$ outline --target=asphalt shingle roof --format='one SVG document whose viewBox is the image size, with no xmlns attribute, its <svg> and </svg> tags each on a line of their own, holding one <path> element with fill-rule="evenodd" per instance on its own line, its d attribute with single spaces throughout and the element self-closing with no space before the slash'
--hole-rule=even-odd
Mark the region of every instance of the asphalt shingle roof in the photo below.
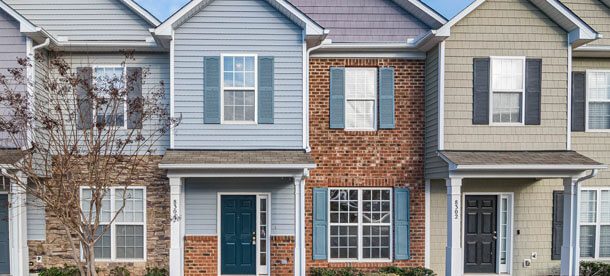
<svg viewBox="0 0 610 276">
<path fill-rule="evenodd" d="M 439 153 L 452 162 L 457 165 L 585 165 L 598 166 L 603 164 L 574 151 L 452 151 L 446 150 Z"/>
<path fill-rule="evenodd" d="M 311 155 L 303 151 L 193 151 L 172 150 L 167 151 L 160 164 L 228 164 L 315 164 Z"/>
</svg>

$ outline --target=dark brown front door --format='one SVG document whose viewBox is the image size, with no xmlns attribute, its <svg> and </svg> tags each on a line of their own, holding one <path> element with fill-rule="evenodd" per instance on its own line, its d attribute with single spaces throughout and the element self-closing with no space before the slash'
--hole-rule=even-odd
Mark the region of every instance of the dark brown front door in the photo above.
<svg viewBox="0 0 610 276">
<path fill-rule="evenodd" d="M 465 196 L 465 224 L 464 273 L 496 273 L 497 221 L 497 196 L 493 195 L 478 195 L 476 196 Z"/>
</svg>

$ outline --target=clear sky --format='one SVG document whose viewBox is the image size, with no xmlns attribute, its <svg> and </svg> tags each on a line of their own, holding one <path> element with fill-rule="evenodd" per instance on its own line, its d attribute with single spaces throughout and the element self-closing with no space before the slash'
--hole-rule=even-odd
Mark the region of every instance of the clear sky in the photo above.
<svg viewBox="0 0 610 276">
<path fill-rule="evenodd" d="M 150 11 L 154 15 L 162 21 L 168 17 L 189 1 L 190 0 L 135 0 L 141 5 Z M 467 6 L 473 0 L 421 0 L 446 17 L 451 18 L 461 10 Z"/>
</svg>

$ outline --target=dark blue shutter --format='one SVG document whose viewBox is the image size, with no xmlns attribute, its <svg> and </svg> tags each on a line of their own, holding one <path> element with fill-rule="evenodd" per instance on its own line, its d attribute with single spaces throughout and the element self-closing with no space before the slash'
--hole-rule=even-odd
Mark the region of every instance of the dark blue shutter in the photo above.
<svg viewBox="0 0 610 276">
<path fill-rule="evenodd" d="M 526 59 L 525 92 L 525 125 L 541 125 L 541 92 L 542 70 L 542 59 Z"/>
<path fill-rule="evenodd" d="M 410 192 L 408 188 L 394 188 L 394 254 L 395 260 L 410 260 Z"/>
<path fill-rule="evenodd" d="M 563 239 L 563 212 L 564 200 L 563 191 L 553 191 L 553 206 L 552 229 L 552 249 L 551 260 L 561 260 L 561 250 Z"/>
<path fill-rule="evenodd" d="M 489 124 L 489 110 L 490 88 L 489 86 L 490 82 L 490 58 L 475 58 L 473 64 L 473 125 L 485 125 Z"/>
<path fill-rule="evenodd" d="M 576 132 L 585 132 L 585 121 L 586 116 L 585 112 L 586 108 L 586 72 L 572 72 L 572 96 L 571 109 L 572 107 L 571 116 L 571 131 Z"/>
<path fill-rule="evenodd" d="M 216 56 L 204 57 L 204 124 L 220 124 L 220 111 L 221 107 L 220 98 L 220 77 L 221 79 L 220 57 Z"/>
<path fill-rule="evenodd" d="M 274 57 L 259 57 L 258 60 L 258 124 L 274 124 Z"/>
<path fill-rule="evenodd" d="M 78 83 L 76 89 L 78 110 L 77 119 L 76 117 L 77 125 L 77 129 L 91 129 L 93 122 L 93 96 L 90 94 L 93 89 L 92 76 L 92 67 L 77 67 L 77 73 Z"/>
<path fill-rule="evenodd" d="M 345 69 L 337 67 L 331 67 L 330 70 L 330 128 L 337 129 L 341 129 L 345 127 L 344 119 L 345 117 Z"/>
<path fill-rule="evenodd" d="M 328 231 L 328 220 L 327 216 L 328 210 L 328 188 L 314 188 L 313 191 L 313 260 L 325 260 L 329 257 L 327 256 L 328 248 L 327 243 L 328 239 L 327 235 Z"/>
<path fill-rule="evenodd" d="M 395 128 L 395 101 L 394 78 L 394 68 L 389 67 L 387 68 L 380 68 L 379 71 L 379 128 L 384 129 L 391 129 Z"/>
<path fill-rule="evenodd" d="M 142 129 L 142 118 L 144 109 L 144 105 L 142 93 L 142 79 L 143 75 L 141 67 L 127 67 L 127 94 L 128 104 L 127 125 L 128 129 Z"/>
</svg>

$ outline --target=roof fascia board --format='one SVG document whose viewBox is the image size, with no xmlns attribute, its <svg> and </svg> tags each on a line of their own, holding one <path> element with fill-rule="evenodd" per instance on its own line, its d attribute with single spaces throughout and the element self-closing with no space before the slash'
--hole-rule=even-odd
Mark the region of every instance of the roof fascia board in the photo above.
<svg viewBox="0 0 610 276">
<path fill-rule="evenodd" d="M 284 0 L 265 0 L 283 14 L 302 27 L 306 31 L 306 35 L 323 36 L 328 33 L 326 30 L 295 7 Z M 171 36 L 171 32 L 180 25 L 192 15 L 209 5 L 213 0 L 193 0 L 186 5 L 160 25 L 154 30 L 154 34 L 158 36 L 162 36 L 166 37 Z"/>
<path fill-rule="evenodd" d="M 447 23 L 447 19 L 441 15 L 433 9 L 424 3 L 418 0 L 393 0 L 395 3 L 430 27 L 436 29 L 442 26 Z"/>
<path fill-rule="evenodd" d="M 472 12 L 485 2 L 485 0 L 477 0 L 473 2 L 468 6 L 461 11 L 444 25 L 440 28 L 437 30 L 436 35 L 438 36 L 442 36 L 449 37 L 451 28 L 452 27 Z"/>
<path fill-rule="evenodd" d="M 599 0 L 604 4 L 609 8 L 610 8 L 610 0 Z"/>
<path fill-rule="evenodd" d="M 20 14 L 3 1 L 0 0 L 0 8 L 20 23 L 20 31 L 23 33 L 33 33 L 38 32 L 42 29 L 41 28 L 35 25 Z"/>
<path fill-rule="evenodd" d="M 160 25 L 161 23 L 158 19 L 147 10 L 138 4 L 134 1 L 130 0 L 120 0 L 120 1 L 138 15 L 147 21 L 147 22 L 155 27 Z"/>
</svg>

